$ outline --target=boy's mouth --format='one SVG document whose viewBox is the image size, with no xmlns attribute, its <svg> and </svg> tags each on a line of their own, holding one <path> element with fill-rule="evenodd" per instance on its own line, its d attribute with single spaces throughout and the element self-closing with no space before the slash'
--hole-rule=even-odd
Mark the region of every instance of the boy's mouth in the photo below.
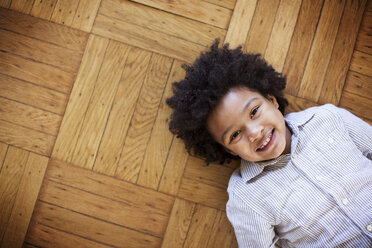
<svg viewBox="0 0 372 248">
<path fill-rule="evenodd" d="M 262 143 L 256 150 L 258 152 L 265 150 L 265 149 L 271 142 L 273 135 L 275 129 L 273 129 L 268 136 L 264 139 Z"/>
</svg>

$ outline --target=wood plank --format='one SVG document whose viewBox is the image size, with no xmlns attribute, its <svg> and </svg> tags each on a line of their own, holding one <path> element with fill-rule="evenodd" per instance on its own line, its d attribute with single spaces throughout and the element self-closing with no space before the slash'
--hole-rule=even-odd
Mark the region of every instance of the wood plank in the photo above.
<svg viewBox="0 0 372 248">
<path fill-rule="evenodd" d="M 201 159 L 190 156 L 189 157 L 178 193 L 179 197 L 195 202 L 204 204 L 204 205 L 219 209 L 224 210 L 228 199 L 227 190 L 228 181 L 234 169 L 220 165 L 212 164 L 205 166 L 205 162 Z"/>
<path fill-rule="evenodd" d="M 151 56 L 150 52 L 135 48 L 132 48 L 129 54 L 115 98 L 100 146 L 97 154 L 97 158 L 94 165 L 93 170 L 107 175 L 114 176 L 120 157 L 128 130 L 135 108 L 140 91 L 144 80 Z"/>
<path fill-rule="evenodd" d="M 308 60 L 299 91 L 298 96 L 317 102 L 319 98 L 326 73 L 330 60 L 337 33 L 344 7 L 346 1 L 333 0 L 331 1 L 325 1 L 322 12 Z"/>
<path fill-rule="evenodd" d="M 366 0 L 363 1 L 353 2 L 347 1 L 345 7 L 345 8 L 333 49 L 332 54 L 325 77 L 322 90 L 321 91 L 318 103 L 331 103 L 335 105 L 338 105 L 343 89 L 350 62 L 354 49 L 355 43 L 357 36 L 357 31 L 360 25 L 366 4 Z"/>
<path fill-rule="evenodd" d="M 48 158 L 32 153 L 30 153 L 19 187 L 19 188 L 11 215 L 9 221 L 5 234 L 1 243 L 2 247 L 21 247 L 26 234 L 27 230 L 33 211 L 35 203 L 36 202 L 40 187 L 43 180 L 48 161 Z"/>
<path fill-rule="evenodd" d="M 51 21 L 65 25 L 69 26 L 72 24 L 79 2 L 80 1 L 70 0 L 58 0 L 51 18 Z"/>
<path fill-rule="evenodd" d="M 232 12 L 231 10 L 203 1 L 199 1 L 179 0 L 175 1 L 161 0 L 135 0 L 133 1 L 168 12 L 189 18 L 218 27 L 225 29 L 227 29 Z"/>
<path fill-rule="evenodd" d="M 8 149 L 8 145 L 4 143 L 1 143 L 0 141 L 0 172 L 1 172 L 3 165 L 4 160 Z"/>
<path fill-rule="evenodd" d="M 234 48 L 241 45 L 245 44 L 247 37 L 251 24 L 256 7 L 257 3 L 257 0 L 252 1 L 244 0 L 238 0 L 234 9 L 225 39 L 225 43 L 229 43 L 231 48 Z"/>
<path fill-rule="evenodd" d="M 54 24 L 47 21 L 36 18 L 13 11 L 5 9 L 0 9 L 0 27 L 9 31 L 13 31 L 13 32 L 44 41 L 63 47 L 74 50 L 82 52 L 85 48 L 88 37 L 87 33 L 61 25 Z M 39 0 L 35 1 L 39 3 Z"/>
<path fill-rule="evenodd" d="M 166 216 L 170 215 L 174 200 L 174 198 L 170 196 L 148 189 L 103 175 L 96 173 L 55 160 L 51 160 L 48 166 L 48 169 L 46 174 L 46 178 L 55 182 L 68 185 L 112 200 L 116 200 L 124 203 L 130 206 L 136 206 L 146 211 Z"/>
<path fill-rule="evenodd" d="M 251 53 L 257 53 L 264 54 L 269 40 L 272 29 L 275 19 L 276 13 L 278 9 L 280 0 L 259 0 L 254 15 L 249 33 L 244 47 L 244 51 Z"/>
<path fill-rule="evenodd" d="M 92 169 L 97 155 L 99 145 L 102 138 L 118 85 L 122 75 L 123 68 L 127 58 L 130 48 L 129 46 L 113 41 L 111 41 L 109 45 L 96 83 L 90 101 L 84 120 L 82 124 L 73 157 L 72 158 L 72 163 L 82 167 Z"/>
<path fill-rule="evenodd" d="M 26 165 L 29 154 L 30 153 L 21 149 L 10 146 L 7 153 L 4 163 L 3 167 L 0 173 L 0 237 L 0 241 L 2 241 L 9 222 L 10 217 L 16 197 L 24 170 Z"/>
<path fill-rule="evenodd" d="M 217 215 L 217 210 L 212 208 L 206 207 L 201 205 L 197 205 L 195 211 L 194 215 L 192 219 L 188 234 L 183 247 L 207 247 L 208 242 L 212 231 L 214 222 Z"/>
<path fill-rule="evenodd" d="M 148 235 L 129 229 L 103 221 L 92 218 L 75 212 L 42 202 L 38 202 L 33 215 L 33 221 L 43 225 L 76 235 L 93 241 L 116 247 L 128 248 L 145 247 L 160 247 L 161 239 L 153 236 Z"/>
<path fill-rule="evenodd" d="M 236 1 L 237 0 L 203 0 L 206 2 L 212 3 L 216 5 L 230 9 L 234 9 L 234 8 Z"/>
<path fill-rule="evenodd" d="M 372 76 L 372 55 L 371 55 L 357 51 L 356 50 L 353 54 L 352 61 L 351 59 L 350 66 L 350 70 L 362 74 L 369 76 Z"/>
<path fill-rule="evenodd" d="M 96 83 L 97 79 L 109 41 L 108 40 L 97 36 L 91 35 L 89 39 L 76 80 L 74 84 L 74 87 L 71 93 L 64 117 L 62 121 L 60 129 L 53 152 L 52 157 L 59 160 L 69 162 L 71 161 L 73 153 L 85 114 L 89 105 L 90 99 Z"/>
<path fill-rule="evenodd" d="M 128 1 L 118 0 L 109 0 L 107 1 L 103 1 L 99 10 L 99 14 L 112 18 L 118 19 L 124 22 L 140 26 L 155 31 L 196 43 L 206 46 L 209 45 L 217 38 L 223 39 L 226 34 L 226 30 L 183 17 L 172 14 L 136 3 Z"/>
<path fill-rule="evenodd" d="M 230 247 L 231 244 L 235 238 L 234 230 L 228 219 L 226 215 L 226 212 L 222 211 L 218 211 L 217 214 L 213 228 L 211 232 L 207 248 L 222 247 Z"/>
<path fill-rule="evenodd" d="M 189 228 L 195 207 L 195 204 L 188 201 L 182 199 L 176 198 L 169 221 L 167 228 L 162 245 L 163 248 L 183 247 Z"/>
<path fill-rule="evenodd" d="M 173 195 L 177 195 L 180 185 L 185 166 L 189 156 L 185 148 L 185 146 L 182 140 L 174 137 L 165 166 L 158 190 L 165 193 Z"/>
<path fill-rule="evenodd" d="M 61 116 L 32 107 L 0 97 L 0 119 L 8 122 L 39 131 L 48 134 L 55 136 L 57 135 L 60 123 L 62 119 Z"/>
<path fill-rule="evenodd" d="M 175 61 L 172 66 L 169 78 L 159 107 L 157 116 L 151 133 L 150 140 L 145 153 L 144 159 L 138 179 L 137 184 L 157 190 L 160 182 L 173 138 L 173 134 L 169 130 L 169 117 L 172 112 L 171 108 L 166 103 L 166 99 L 172 96 L 172 83 L 183 79 L 185 75 L 185 72 L 181 66 L 183 62 Z"/>
<path fill-rule="evenodd" d="M 300 87 L 301 82 L 310 50 L 312 44 L 319 19 L 320 13 L 322 9 L 323 4 L 323 0 L 303 0 L 294 32 L 283 70 L 283 74 L 286 75 L 287 80 L 287 84 L 285 92 L 292 95 L 297 95 Z"/>
<path fill-rule="evenodd" d="M 52 66 L 37 62 L 14 55 L 6 52 L 0 51 L 0 73 L 7 75 L 33 83 L 41 86 L 47 88 L 62 92 L 62 93 L 69 94 L 71 90 L 75 77 L 73 73 L 63 71 L 59 69 Z"/>
<path fill-rule="evenodd" d="M 341 98 L 339 106 L 348 110 L 356 115 L 361 118 L 366 118 L 372 120 L 372 107 L 371 109 L 372 104 L 372 100 L 371 98 L 367 98 L 357 95 L 344 91 Z"/>
<path fill-rule="evenodd" d="M 12 53 L 30 59 L 35 60 L 40 62 L 58 67 L 69 72 L 75 72 L 78 70 L 81 60 L 81 54 L 75 51 L 71 50 L 55 45 L 21 35 L 15 33 L 0 29 L 0 49 L 4 51 Z M 69 58 L 68 60 L 65 58 Z"/>
<path fill-rule="evenodd" d="M 66 105 L 68 96 L 62 93 L 58 92 L 48 89 L 32 84 L 0 74 L 0 96 L 6 98 L 30 105 L 35 107 L 41 109 L 54 113 L 62 115 L 64 112 Z"/>
<path fill-rule="evenodd" d="M 282 0 L 279 5 L 276 16 L 272 31 L 265 53 L 264 57 L 278 72 L 282 72 L 287 54 L 296 24 L 298 16 L 299 11 L 301 6 L 301 0 Z"/>
<path fill-rule="evenodd" d="M 11 0 L 0 0 L 0 7 L 10 8 L 11 2 Z"/>
<path fill-rule="evenodd" d="M 199 56 L 201 52 L 205 50 L 205 46 L 204 46 L 162 33 L 151 30 L 144 27 L 129 23 L 123 22 L 119 20 L 98 14 L 93 27 L 92 32 L 101 36 L 117 40 L 127 44 L 175 58 L 183 61 L 190 62 L 194 61 L 195 58 Z"/>
<path fill-rule="evenodd" d="M 12 0 L 10 7 L 11 9 L 27 14 L 29 14 L 33 5 L 35 0 Z"/>
<path fill-rule="evenodd" d="M 71 26 L 78 29 L 88 32 L 90 32 L 98 10 L 101 0 L 80 0 L 79 3 L 76 13 Z"/>
<path fill-rule="evenodd" d="M 285 113 L 298 112 L 314 106 L 318 106 L 318 104 L 309 100 L 298 97 L 293 96 L 288 94 L 284 94 L 287 99 L 289 103 L 288 107 L 286 109 Z"/>
<path fill-rule="evenodd" d="M 23 149 L 31 151 L 41 155 L 50 156 L 53 145 L 55 141 L 55 137 L 50 135 L 46 134 L 27 128 L 23 127 L 4 121 L 0 120 L 0 141 L 8 144 L 23 148 Z"/>
<path fill-rule="evenodd" d="M 67 209 L 95 218 L 135 230 L 158 237 L 163 237 L 168 222 L 169 216 L 161 215 L 145 209 L 139 208 L 117 200 L 113 200 L 80 190 L 69 186 L 56 183 L 52 181 L 45 180 L 39 195 L 39 200 Z"/>
<path fill-rule="evenodd" d="M 47 247 L 62 248 L 69 247 L 90 248 L 107 248 L 112 247 L 106 245 L 95 242 L 72 234 L 54 229 L 37 223 L 31 223 L 26 238 L 26 242 L 36 246 L 37 247 Z"/>
<path fill-rule="evenodd" d="M 355 48 L 355 50 L 357 50 L 365 53 L 372 54 L 372 12 L 366 10 L 364 15 L 363 18 L 359 31 Z"/>
<path fill-rule="evenodd" d="M 50 20 L 57 2 L 59 0 L 35 0 L 34 4 L 30 13 L 33 16 L 48 20 Z"/>
<path fill-rule="evenodd" d="M 372 78 L 355 72 L 349 71 L 348 75 L 347 76 L 344 91 L 358 95 L 368 98 L 371 98 L 372 94 Z"/>
<path fill-rule="evenodd" d="M 119 162 L 118 168 L 116 173 L 116 177 L 122 179 L 132 182 L 136 182 L 139 174 L 143 159 L 157 113 L 161 98 L 169 75 L 172 62 L 170 58 L 162 56 L 157 54 L 153 54 L 150 63 L 147 73 L 136 107 L 128 132 Z"/>
</svg>

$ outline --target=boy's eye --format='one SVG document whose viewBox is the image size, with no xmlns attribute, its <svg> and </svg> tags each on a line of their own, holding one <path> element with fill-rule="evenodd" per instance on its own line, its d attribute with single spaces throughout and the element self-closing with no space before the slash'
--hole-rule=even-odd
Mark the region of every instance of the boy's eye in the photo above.
<svg viewBox="0 0 372 248">
<path fill-rule="evenodd" d="M 256 114 L 259 108 L 259 106 L 255 107 L 252 111 L 250 115 L 251 118 Z"/>
<path fill-rule="evenodd" d="M 232 141 L 236 138 L 237 138 L 240 133 L 240 131 L 237 131 L 233 133 L 230 138 L 230 143 Z"/>
</svg>

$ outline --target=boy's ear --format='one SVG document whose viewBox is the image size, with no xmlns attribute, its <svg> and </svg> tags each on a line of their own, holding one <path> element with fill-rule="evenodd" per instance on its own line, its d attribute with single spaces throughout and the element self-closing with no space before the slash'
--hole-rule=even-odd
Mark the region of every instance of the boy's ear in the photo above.
<svg viewBox="0 0 372 248">
<path fill-rule="evenodd" d="M 268 95 L 268 99 L 273 103 L 276 108 L 279 108 L 279 105 L 275 97 L 271 95 Z"/>
</svg>

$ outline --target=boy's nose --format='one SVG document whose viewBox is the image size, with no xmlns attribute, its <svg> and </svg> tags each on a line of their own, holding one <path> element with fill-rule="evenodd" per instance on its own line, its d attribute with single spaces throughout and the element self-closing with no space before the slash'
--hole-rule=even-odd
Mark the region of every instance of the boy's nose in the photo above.
<svg viewBox="0 0 372 248">
<path fill-rule="evenodd" d="M 246 128 L 246 130 L 249 142 L 253 143 L 254 142 L 258 139 L 263 131 L 263 129 L 261 125 L 247 125 Z"/>
</svg>

